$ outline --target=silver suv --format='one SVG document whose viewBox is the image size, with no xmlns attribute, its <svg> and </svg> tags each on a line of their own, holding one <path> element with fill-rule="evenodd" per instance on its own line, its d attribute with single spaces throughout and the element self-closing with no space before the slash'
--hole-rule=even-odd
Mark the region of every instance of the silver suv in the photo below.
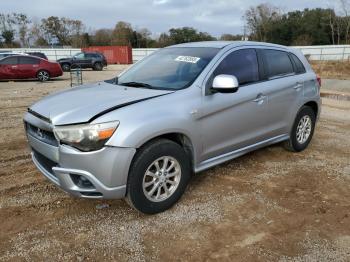
<svg viewBox="0 0 350 262">
<path fill-rule="evenodd" d="M 176 203 L 184 192 L 192 173 L 199 172 L 259 148 L 283 141 L 288 149 L 302 152 L 308 145 L 313 135 L 315 124 L 320 112 L 320 81 L 300 51 L 278 45 L 250 42 L 198 42 L 178 45 L 162 49 L 145 58 L 114 79 L 94 84 L 89 84 L 50 95 L 30 107 L 24 118 L 26 131 L 34 162 L 38 169 L 53 183 L 73 195 L 86 198 L 100 198 L 111 199 L 126 198 L 129 204 L 144 213 L 156 213 L 166 210 Z"/>
</svg>

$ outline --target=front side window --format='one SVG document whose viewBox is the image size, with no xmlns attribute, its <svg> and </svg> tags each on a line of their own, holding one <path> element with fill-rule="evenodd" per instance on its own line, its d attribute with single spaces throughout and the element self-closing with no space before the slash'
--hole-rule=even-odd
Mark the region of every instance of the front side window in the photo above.
<svg viewBox="0 0 350 262">
<path fill-rule="evenodd" d="M 74 58 L 79 59 L 84 59 L 85 55 L 84 53 L 76 53 L 78 54 L 74 55 Z"/>
<path fill-rule="evenodd" d="M 147 57 L 132 67 L 118 78 L 118 84 L 121 85 L 159 89 L 173 90 L 177 90 L 185 88 L 191 85 L 207 65 L 213 58 L 217 54 L 220 49 L 215 48 L 189 47 L 174 47 L 172 48 L 165 48 L 158 51 Z"/>
<path fill-rule="evenodd" d="M 0 61 L 0 64 L 5 65 L 16 65 L 18 62 L 18 58 L 16 57 L 7 57 L 9 58 L 5 58 Z"/>
<path fill-rule="evenodd" d="M 267 49 L 266 50 L 262 50 L 262 53 L 264 57 L 264 60 L 265 70 L 268 78 L 272 78 L 286 75 L 294 73 L 294 71 L 292 63 L 289 57 L 287 52 L 277 50 Z"/>
<path fill-rule="evenodd" d="M 248 84 L 259 81 L 259 75 L 258 62 L 256 52 L 254 49 L 244 49 L 238 50 L 233 52 L 226 57 L 219 65 L 214 72 L 214 77 L 218 75 L 223 74 L 234 75 L 238 80 L 240 85 Z"/>
</svg>

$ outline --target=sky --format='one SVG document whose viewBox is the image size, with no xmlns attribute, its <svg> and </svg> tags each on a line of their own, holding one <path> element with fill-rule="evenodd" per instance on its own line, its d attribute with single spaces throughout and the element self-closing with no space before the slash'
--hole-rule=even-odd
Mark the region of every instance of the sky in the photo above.
<svg viewBox="0 0 350 262">
<path fill-rule="evenodd" d="M 148 28 L 155 36 L 167 31 L 171 28 L 188 26 L 196 28 L 200 31 L 207 32 L 215 36 L 219 36 L 224 33 L 239 34 L 243 32 L 243 21 L 242 17 L 246 9 L 251 6 L 255 6 L 261 3 L 269 3 L 278 7 L 284 11 L 288 11 L 307 8 L 321 7 L 326 8 L 332 6 L 332 1 L 328 0 L 267 0 L 263 1 L 255 0 L 94 0 L 59 0 L 54 1 L 50 0 L 0 0 L 0 13 L 19 12 L 25 13 L 32 18 L 39 19 L 50 16 L 64 16 L 69 18 L 82 20 L 90 32 L 100 28 L 113 28 L 117 21 L 125 21 L 131 23 L 134 29 Z"/>
</svg>

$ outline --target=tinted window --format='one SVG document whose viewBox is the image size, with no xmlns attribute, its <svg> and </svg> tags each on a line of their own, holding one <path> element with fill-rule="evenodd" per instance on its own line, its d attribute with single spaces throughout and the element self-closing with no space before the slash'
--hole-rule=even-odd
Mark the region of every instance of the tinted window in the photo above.
<svg viewBox="0 0 350 262">
<path fill-rule="evenodd" d="M 304 73 L 306 72 L 304 65 L 302 63 L 296 55 L 292 54 L 290 54 L 295 66 L 295 70 L 297 74 Z"/>
<path fill-rule="evenodd" d="M 221 74 L 225 74 L 232 75 L 236 76 L 238 80 L 240 85 L 255 82 L 259 80 L 259 74 L 257 57 L 256 53 L 254 49 L 245 49 L 241 50 L 235 51 L 227 56 L 219 65 L 214 72 L 214 77 Z"/>
<path fill-rule="evenodd" d="M 265 67 L 268 79 L 269 78 L 294 73 L 294 69 L 293 68 L 292 63 L 287 53 L 283 51 L 273 50 L 263 50 L 264 60 Z"/>
<path fill-rule="evenodd" d="M 35 64 L 39 64 L 39 59 L 37 59 L 32 57 L 28 57 L 22 56 L 24 57 L 20 57 L 19 60 L 19 64 L 28 64 L 32 65 Z"/>
<path fill-rule="evenodd" d="M 85 57 L 88 58 L 92 58 L 97 57 L 93 54 L 85 54 Z"/>
<path fill-rule="evenodd" d="M 4 58 L 4 59 L 0 61 L 1 64 L 6 65 L 13 65 L 17 64 L 17 57 L 7 57 L 9 58 Z"/>
</svg>

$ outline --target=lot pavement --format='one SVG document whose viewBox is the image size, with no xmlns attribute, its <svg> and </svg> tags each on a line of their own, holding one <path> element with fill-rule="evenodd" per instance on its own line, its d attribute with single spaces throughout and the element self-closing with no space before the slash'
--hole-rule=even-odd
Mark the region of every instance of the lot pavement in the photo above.
<svg viewBox="0 0 350 262">
<path fill-rule="evenodd" d="M 139 214 L 121 200 L 111 201 L 88 200 L 72 198 L 47 181 L 32 164 L 27 147 L 22 121 L 22 116 L 28 106 L 45 95 L 69 86 L 69 76 L 67 72 L 62 78 L 45 83 L 32 81 L 0 82 L 0 261 L 15 260 L 73 260 L 160 261 L 177 260 L 266 261 L 349 261 L 350 253 L 350 101 L 324 98 L 322 112 L 313 140 L 308 149 L 300 153 L 291 153 L 276 145 L 254 152 L 194 176 L 185 194 L 178 204 L 169 211 L 153 216 Z M 83 71 L 84 81 L 89 82 L 110 78 L 122 70 L 124 66 L 109 66 L 106 72 Z"/>
</svg>

